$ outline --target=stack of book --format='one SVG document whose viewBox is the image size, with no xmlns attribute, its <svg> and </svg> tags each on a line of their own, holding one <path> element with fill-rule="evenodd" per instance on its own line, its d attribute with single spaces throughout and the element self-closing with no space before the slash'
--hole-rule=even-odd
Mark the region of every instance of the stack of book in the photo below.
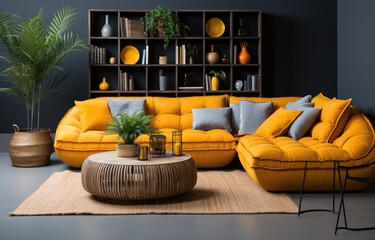
<svg viewBox="0 0 375 240">
<path fill-rule="evenodd" d="M 107 62 L 107 52 L 106 48 L 100 47 L 99 47 L 92 45 L 90 51 L 90 60 L 91 64 L 106 64 Z"/>
<path fill-rule="evenodd" d="M 207 74 L 205 74 L 205 87 L 206 91 L 211 91 L 211 81 L 212 77 Z"/>
<path fill-rule="evenodd" d="M 175 53 L 176 64 L 186 64 L 186 45 L 182 45 L 180 46 L 176 46 Z"/>
<path fill-rule="evenodd" d="M 141 38 L 144 37 L 144 26 L 140 21 L 140 20 L 121 17 L 120 20 L 120 33 L 121 37 Z"/>
<path fill-rule="evenodd" d="M 128 72 L 124 72 L 120 71 L 120 78 L 119 87 L 119 91 L 127 91 L 131 90 L 129 88 L 129 76 L 130 76 Z"/>
</svg>

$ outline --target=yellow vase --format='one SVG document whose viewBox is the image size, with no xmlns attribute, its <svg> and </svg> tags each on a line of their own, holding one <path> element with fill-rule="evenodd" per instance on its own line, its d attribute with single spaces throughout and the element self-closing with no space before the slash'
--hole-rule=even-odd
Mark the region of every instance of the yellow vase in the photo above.
<svg viewBox="0 0 375 240">
<path fill-rule="evenodd" d="M 99 89 L 103 91 L 105 91 L 109 89 L 109 85 L 106 81 L 106 79 L 107 78 L 103 77 L 103 81 L 99 84 Z"/>
<path fill-rule="evenodd" d="M 211 82 L 211 89 L 212 91 L 216 91 L 219 90 L 219 79 L 216 77 L 212 77 Z"/>
</svg>

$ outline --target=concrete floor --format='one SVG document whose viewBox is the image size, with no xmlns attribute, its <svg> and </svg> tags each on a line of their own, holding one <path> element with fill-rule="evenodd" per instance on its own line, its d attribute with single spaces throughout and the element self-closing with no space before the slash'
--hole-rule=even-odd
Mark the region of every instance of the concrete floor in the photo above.
<svg viewBox="0 0 375 240">
<path fill-rule="evenodd" d="M 75 239 L 105 240 L 116 239 L 127 240 L 140 239 L 167 240 L 172 239 L 185 240 L 199 239 L 232 240 L 242 239 L 263 240 L 285 239 L 292 240 L 359 239 L 363 240 L 370 239 L 375 239 L 375 231 L 356 232 L 340 230 L 337 236 L 334 235 L 334 228 L 336 221 L 336 214 L 321 212 L 305 213 L 299 217 L 295 214 L 266 214 L 244 215 L 158 215 L 86 216 L 55 216 L 11 217 L 7 214 L 14 210 L 18 205 L 38 188 L 53 172 L 70 169 L 53 154 L 50 166 L 37 168 L 17 168 L 12 166 L 9 158 L 8 153 L 0 153 L 0 240 L 60 240 Z M 356 225 L 375 225 L 375 188 L 370 188 L 363 192 L 347 194 L 346 202 L 349 224 Z M 303 208 L 315 207 L 326 208 L 331 207 L 331 193 L 311 193 L 304 196 Z M 294 201 L 298 204 L 299 194 L 290 194 Z"/>
</svg>

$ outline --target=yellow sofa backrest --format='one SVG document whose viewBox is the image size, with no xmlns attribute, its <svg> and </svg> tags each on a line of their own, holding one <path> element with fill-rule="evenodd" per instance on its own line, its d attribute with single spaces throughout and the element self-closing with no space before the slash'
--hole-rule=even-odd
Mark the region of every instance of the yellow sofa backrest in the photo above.
<svg viewBox="0 0 375 240">
<path fill-rule="evenodd" d="M 244 97 L 230 96 L 229 99 L 229 103 L 232 103 L 239 104 L 241 100 L 247 100 L 255 102 L 273 102 L 273 112 L 278 109 L 278 108 L 283 107 L 290 102 L 296 101 L 297 100 L 301 98 L 302 97 L 293 97 L 295 96 L 287 97 L 275 97 L 271 98 L 263 97 Z"/>
<path fill-rule="evenodd" d="M 179 97 L 175 98 L 171 97 L 112 97 L 102 97 L 90 99 L 85 101 L 107 101 L 108 98 L 125 99 L 145 98 L 146 100 L 145 110 L 147 115 L 153 115 L 156 120 L 152 122 L 153 127 L 160 129 L 163 128 L 169 128 L 183 130 L 192 128 L 192 109 L 197 108 L 219 108 L 228 106 L 228 95 L 219 95 L 217 96 L 205 96 L 183 97 Z"/>
</svg>

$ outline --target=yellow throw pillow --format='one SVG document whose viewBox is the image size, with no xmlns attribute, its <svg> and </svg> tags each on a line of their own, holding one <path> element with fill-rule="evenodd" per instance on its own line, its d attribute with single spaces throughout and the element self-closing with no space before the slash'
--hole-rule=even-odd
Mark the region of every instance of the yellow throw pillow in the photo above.
<svg viewBox="0 0 375 240">
<path fill-rule="evenodd" d="M 103 131 L 108 130 L 108 122 L 112 122 L 112 118 L 107 102 L 95 101 L 90 100 L 88 101 L 75 101 L 75 104 L 78 109 L 83 127 L 82 131 L 85 132 L 90 130 Z"/>
<path fill-rule="evenodd" d="M 332 143 L 342 132 L 345 126 L 349 116 L 350 112 L 350 104 L 352 100 L 351 98 L 346 100 L 341 100 L 334 98 L 325 103 L 322 109 L 322 111 L 320 116 L 320 120 L 312 127 L 311 132 L 311 136 L 316 139 L 320 141 L 325 143 L 327 142 Z"/>
<path fill-rule="evenodd" d="M 277 110 L 261 124 L 254 134 L 260 136 L 268 137 L 269 138 L 273 138 L 284 135 L 285 133 L 293 122 L 302 112 L 302 110 L 288 110 L 282 107 L 281 107 Z"/>
<path fill-rule="evenodd" d="M 317 108 L 323 108 L 324 105 L 331 100 L 331 99 L 325 96 L 321 93 L 318 94 L 318 95 L 313 98 L 312 98 L 311 102 L 314 103 L 314 107 Z"/>
</svg>

